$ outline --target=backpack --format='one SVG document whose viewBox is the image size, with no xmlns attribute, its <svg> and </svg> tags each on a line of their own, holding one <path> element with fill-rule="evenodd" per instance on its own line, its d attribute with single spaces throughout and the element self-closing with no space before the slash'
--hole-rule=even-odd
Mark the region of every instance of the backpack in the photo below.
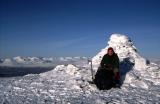
<svg viewBox="0 0 160 104">
<path fill-rule="evenodd" d="M 114 85 L 114 81 L 113 77 L 114 75 L 113 70 L 109 70 L 105 68 L 99 67 L 96 73 L 95 77 L 94 82 L 99 90 L 107 90 L 111 89 Z"/>
</svg>

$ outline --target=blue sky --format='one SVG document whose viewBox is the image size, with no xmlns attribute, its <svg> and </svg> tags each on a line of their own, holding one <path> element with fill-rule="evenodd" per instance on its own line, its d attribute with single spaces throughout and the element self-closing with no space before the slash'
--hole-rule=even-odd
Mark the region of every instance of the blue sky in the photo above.
<svg viewBox="0 0 160 104">
<path fill-rule="evenodd" d="M 40 56 L 49 57 L 72 56 L 87 56 L 91 57 L 97 54 L 101 49 L 105 47 L 110 36 L 113 33 L 127 34 L 133 41 L 140 52 L 144 57 L 160 57 L 160 0 L 0 0 L 0 57 L 2 58 L 18 56 Z"/>
</svg>

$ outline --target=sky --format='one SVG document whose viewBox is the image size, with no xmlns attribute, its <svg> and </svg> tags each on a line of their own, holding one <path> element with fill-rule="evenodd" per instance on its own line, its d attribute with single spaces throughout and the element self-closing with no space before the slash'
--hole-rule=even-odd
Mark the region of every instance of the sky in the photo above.
<svg viewBox="0 0 160 104">
<path fill-rule="evenodd" d="M 113 33 L 125 34 L 131 38 L 142 56 L 147 57 L 160 57 L 160 0 L 0 0 L 0 58 L 8 58 L 18 56 L 35 56 L 50 57 L 83 56 L 92 57 L 98 53 L 102 48 L 106 47 L 110 36 Z"/>
</svg>

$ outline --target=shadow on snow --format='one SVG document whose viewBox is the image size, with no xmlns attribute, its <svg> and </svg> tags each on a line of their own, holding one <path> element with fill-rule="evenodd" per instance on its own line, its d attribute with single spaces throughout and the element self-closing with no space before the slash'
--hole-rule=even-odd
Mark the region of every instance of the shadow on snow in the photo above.
<svg viewBox="0 0 160 104">
<path fill-rule="evenodd" d="M 121 81 L 121 86 L 123 84 L 126 77 L 126 75 L 131 69 L 132 71 L 132 69 L 134 65 L 134 63 L 130 61 L 130 58 L 124 58 L 126 59 L 122 59 L 124 60 L 120 62 L 120 67 L 119 71 L 120 69 Z"/>
</svg>

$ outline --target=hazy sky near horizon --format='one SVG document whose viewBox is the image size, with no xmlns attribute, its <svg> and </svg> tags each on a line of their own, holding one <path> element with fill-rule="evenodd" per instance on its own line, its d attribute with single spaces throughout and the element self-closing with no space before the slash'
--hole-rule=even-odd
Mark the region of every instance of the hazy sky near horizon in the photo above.
<svg viewBox="0 0 160 104">
<path fill-rule="evenodd" d="M 49 57 L 72 56 L 89 56 L 91 57 L 97 54 L 100 50 L 106 46 L 110 36 L 113 33 L 127 34 L 133 41 L 138 49 L 141 55 L 145 57 L 160 57 L 160 0 L 0 0 L 0 58 L 12 57 L 17 56 L 40 56 Z"/>
</svg>

